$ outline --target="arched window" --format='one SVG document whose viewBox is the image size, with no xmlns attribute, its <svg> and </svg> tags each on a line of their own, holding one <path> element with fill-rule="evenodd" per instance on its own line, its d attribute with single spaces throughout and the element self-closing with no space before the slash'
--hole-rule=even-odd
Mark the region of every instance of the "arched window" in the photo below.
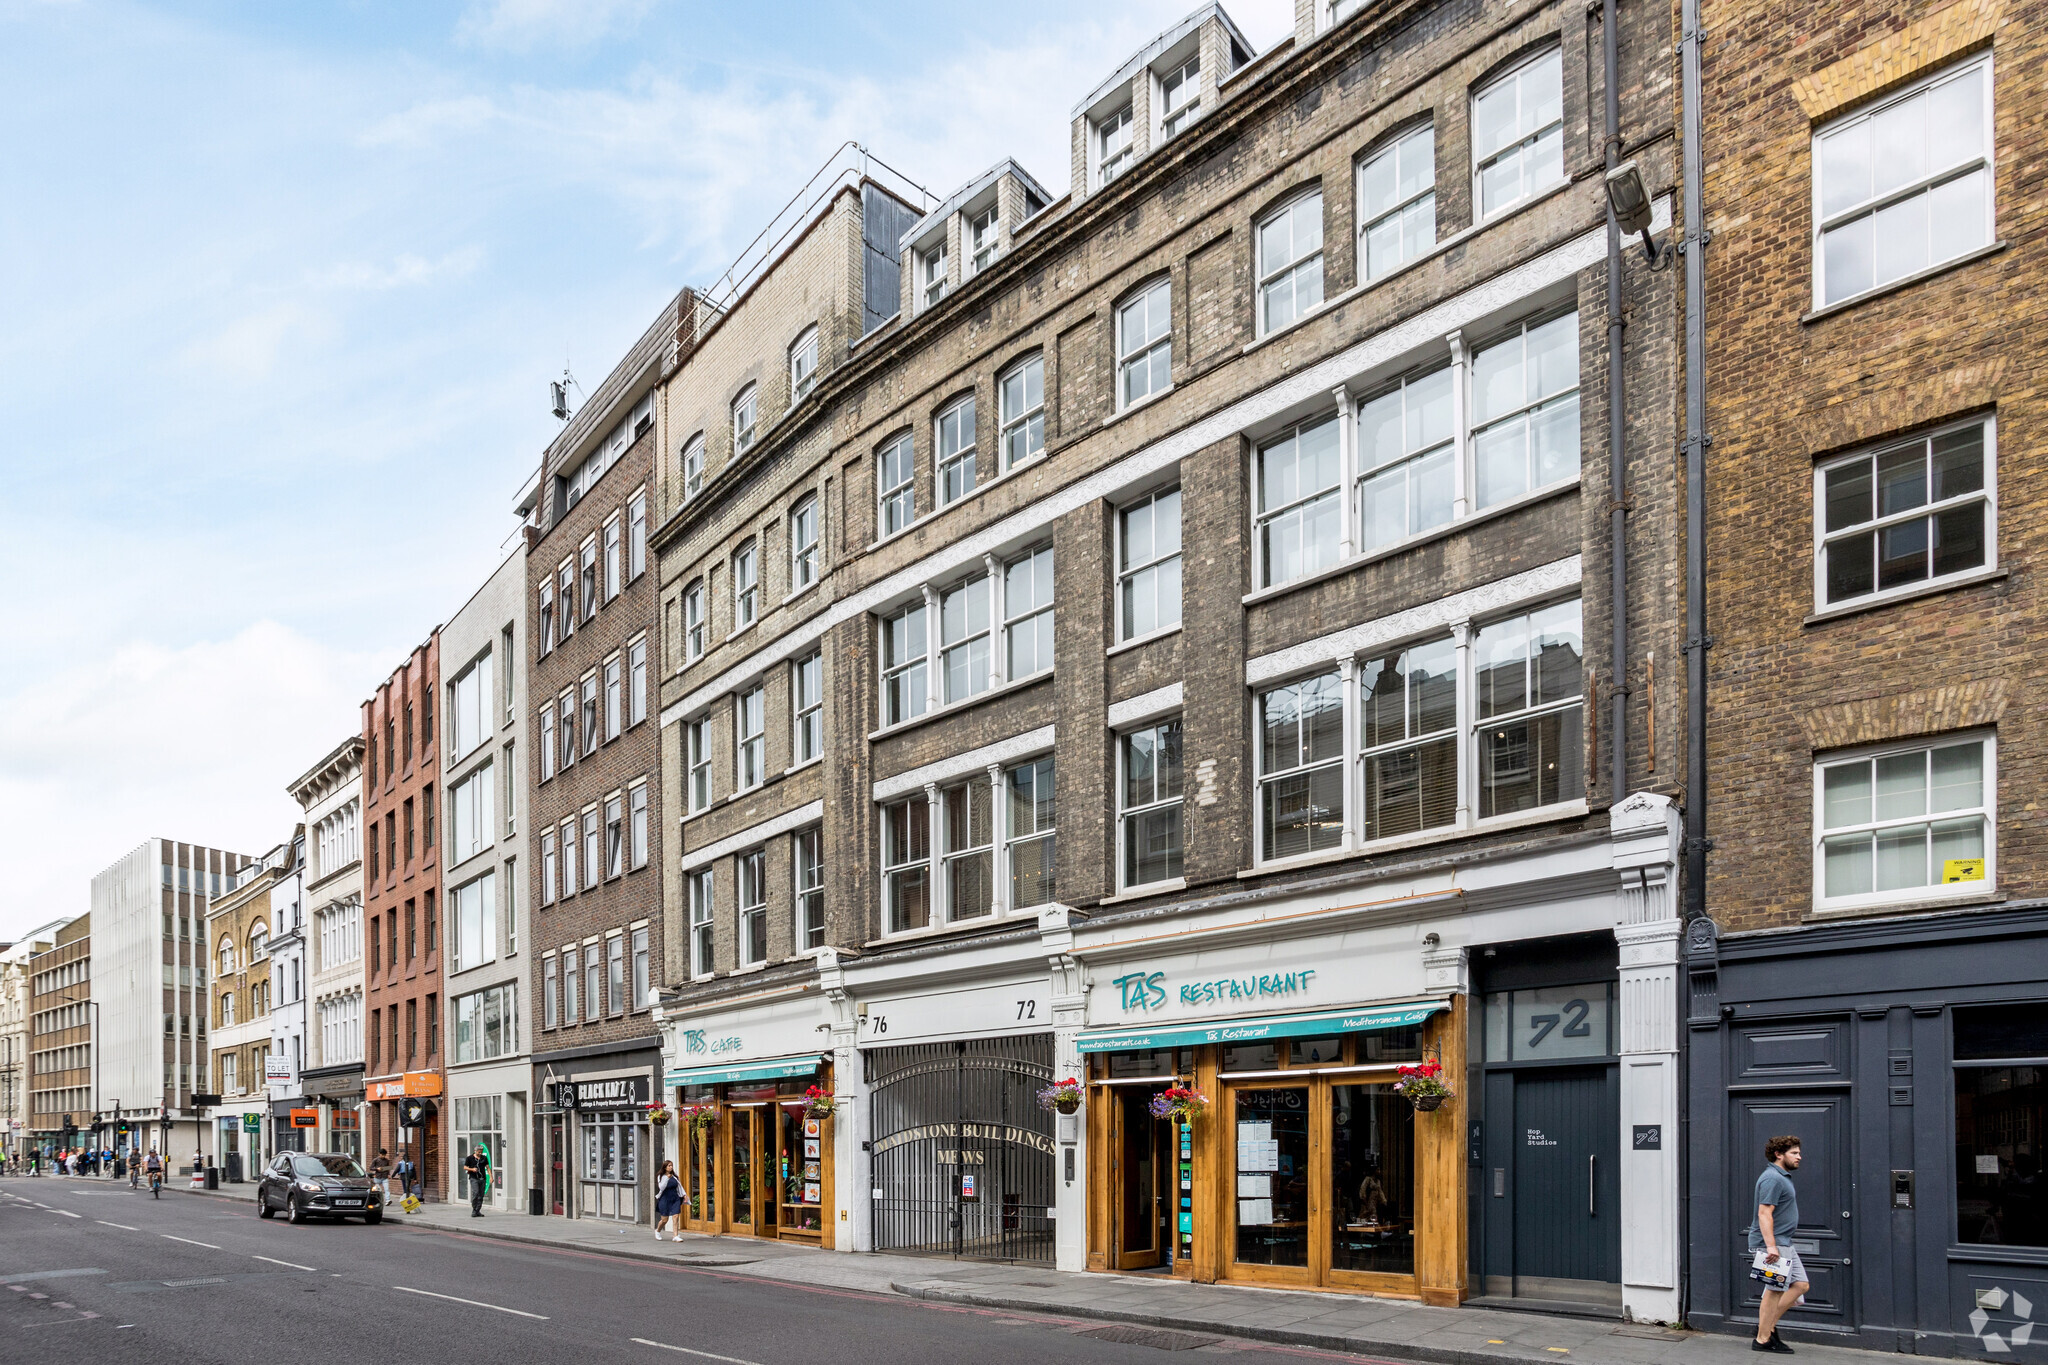
<svg viewBox="0 0 2048 1365">
<path fill-rule="evenodd" d="M 230 937 L 223 936 L 218 949 L 218 975 L 227 975 L 236 971 L 234 943 Z"/>
<path fill-rule="evenodd" d="M 268 929 L 266 925 L 258 925 L 250 933 L 248 956 L 252 964 L 263 959 L 267 954 Z"/>
</svg>

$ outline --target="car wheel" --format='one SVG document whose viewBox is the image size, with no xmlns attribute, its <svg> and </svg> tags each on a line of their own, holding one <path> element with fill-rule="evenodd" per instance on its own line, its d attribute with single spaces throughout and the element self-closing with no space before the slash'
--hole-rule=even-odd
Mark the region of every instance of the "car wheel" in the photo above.
<svg viewBox="0 0 2048 1365">
<path fill-rule="evenodd" d="M 296 1194 L 288 1197 L 286 1209 L 288 1222 L 297 1225 L 303 1225 L 307 1220 L 307 1216 Z"/>
<path fill-rule="evenodd" d="M 259 1191 L 257 1198 L 259 1217 L 265 1219 L 274 1218 L 276 1212 L 271 1206 L 266 1195 Z"/>
<path fill-rule="evenodd" d="M 376 1226 L 381 1223 L 383 1216 L 381 1213 L 372 1213 L 365 1216 L 365 1224 L 371 1226 Z"/>
</svg>

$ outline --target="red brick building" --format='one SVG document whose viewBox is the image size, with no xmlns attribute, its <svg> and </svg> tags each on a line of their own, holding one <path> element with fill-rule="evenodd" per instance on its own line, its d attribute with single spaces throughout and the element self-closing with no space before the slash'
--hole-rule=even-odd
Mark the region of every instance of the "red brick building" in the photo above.
<svg viewBox="0 0 2048 1365">
<path fill-rule="evenodd" d="M 440 1156 L 444 1056 L 441 1037 L 442 970 L 440 912 L 441 872 L 436 850 L 438 784 L 435 701 L 439 686 L 439 627 L 363 704 L 365 783 L 364 911 L 367 925 L 366 990 L 367 1013 L 365 1157 L 386 1148 L 395 1162 L 401 1154 L 400 1105 L 407 1096 L 424 1099 L 431 1111 L 423 1127 L 412 1132 L 406 1149 L 421 1167 L 428 1198 L 443 1197 L 447 1175 Z"/>
</svg>

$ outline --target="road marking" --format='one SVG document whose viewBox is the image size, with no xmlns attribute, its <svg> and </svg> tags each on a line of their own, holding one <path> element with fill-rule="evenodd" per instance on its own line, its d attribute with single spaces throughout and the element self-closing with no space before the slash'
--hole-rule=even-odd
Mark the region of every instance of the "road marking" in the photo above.
<svg viewBox="0 0 2048 1365">
<path fill-rule="evenodd" d="M 5 1283 L 18 1290 L 21 1282 L 81 1276 L 100 1275 L 106 1273 L 102 1268 L 79 1268 L 41 1271 L 30 1271 L 15 1273 L 0 1273 L 0 1283 Z"/>
<path fill-rule="evenodd" d="M 635 1343 L 707 1359 L 728 1363 L 728 1365 L 756 1365 L 756 1362 L 744 1360 L 740 1358 L 717 1354 L 691 1348 L 672 1345 L 642 1338 L 631 1338 Z"/>
<path fill-rule="evenodd" d="M 123 1225 L 102 1220 L 98 1220 L 102 1225 L 117 1228 L 122 1230 L 139 1231 L 139 1229 L 128 1225 Z"/>
<path fill-rule="evenodd" d="M 394 1290 L 446 1300 L 538 1320 L 549 1320 L 546 1316 L 453 1296 L 402 1286 L 393 1286 Z"/>
<path fill-rule="evenodd" d="M 255 1255 L 251 1258 L 299 1270 L 311 1272 L 318 1269 L 259 1255 Z"/>
<path fill-rule="evenodd" d="M 58 1212 L 60 1215 L 75 1218 L 80 1218 L 81 1214 L 66 1210 L 58 1209 L 53 1211 Z"/>
<path fill-rule="evenodd" d="M 166 1239 L 179 1241 L 183 1243 L 204 1247 L 210 1249 L 221 1249 L 218 1245 L 204 1243 L 168 1234 L 158 1234 Z"/>
</svg>

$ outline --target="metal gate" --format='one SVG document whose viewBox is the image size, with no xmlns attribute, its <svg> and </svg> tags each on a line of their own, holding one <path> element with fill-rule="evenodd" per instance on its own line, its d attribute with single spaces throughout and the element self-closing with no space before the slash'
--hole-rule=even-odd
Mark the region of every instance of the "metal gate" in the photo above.
<svg viewBox="0 0 2048 1365">
<path fill-rule="evenodd" d="M 1037 1104 L 1037 1092 L 1052 1081 L 1053 1043 L 1049 1034 L 874 1049 L 864 1055 L 869 1094 L 875 1249 L 974 1259 L 1054 1263 L 1055 1141 L 1051 1114 Z"/>
</svg>

